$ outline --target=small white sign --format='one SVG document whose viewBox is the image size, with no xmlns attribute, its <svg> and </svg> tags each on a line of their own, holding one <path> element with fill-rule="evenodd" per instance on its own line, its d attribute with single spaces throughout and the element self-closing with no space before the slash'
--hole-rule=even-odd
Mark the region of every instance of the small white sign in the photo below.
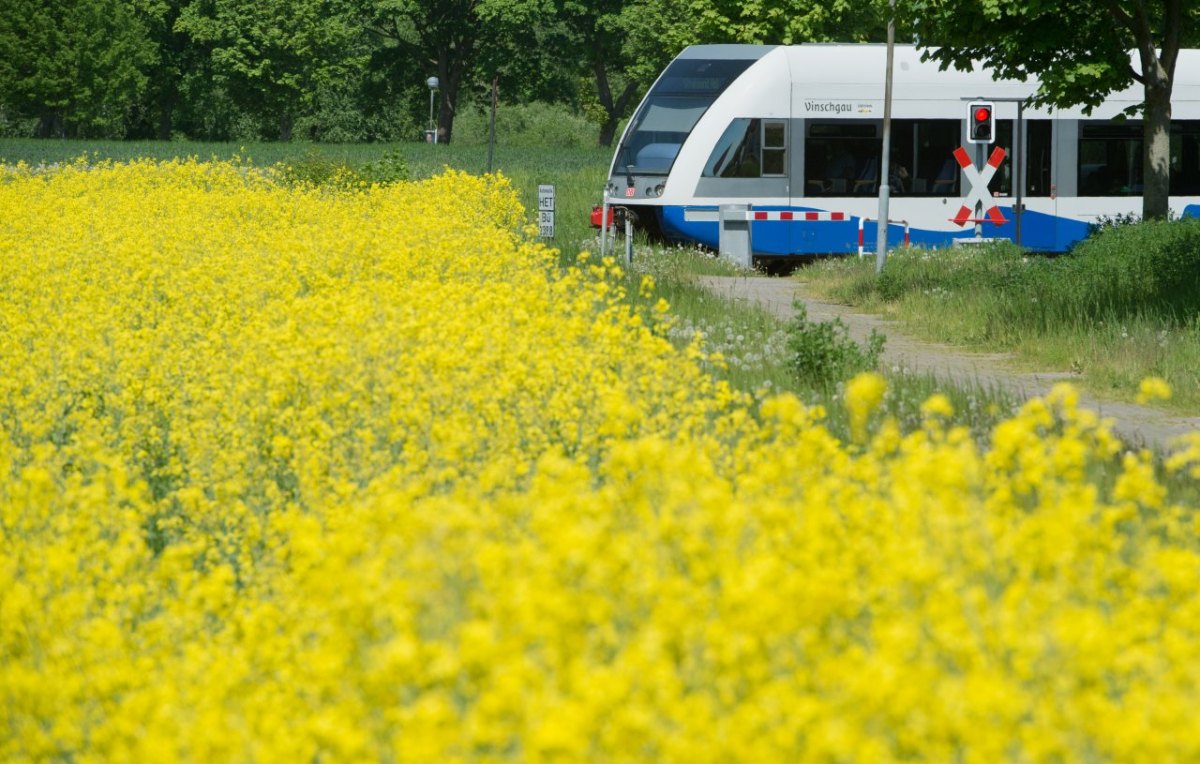
<svg viewBox="0 0 1200 764">
<path fill-rule="evenodd" d="M 555 187 L 551 185 L 538 185 L 539 236 L 543 238 L 553 238 L 555 226 Z"/>
</svg>

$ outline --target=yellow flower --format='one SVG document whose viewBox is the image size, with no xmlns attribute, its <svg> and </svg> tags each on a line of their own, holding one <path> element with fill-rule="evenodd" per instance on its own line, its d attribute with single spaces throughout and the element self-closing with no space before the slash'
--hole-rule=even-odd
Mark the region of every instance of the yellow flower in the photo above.
<svg viewBox="0 0 1200 764">
<path fill-rule="evenodd" d="M 1147 377 L 1140 382 L 1138 395 L 1135 400 L 1140 404 L 1145 405 L 1160 400 L 1164 401 L 1170 399 L 1172 395 L 1171 389 L 1167 382 L 1159 377 Z"/>
<path fill-rule="evenodd" d="M 963 429 L 942 427 L 953 407 L 939 394 L 922 404 L 927 425 L 907 434 L 889 418 L 863 446 L 887 389 L 876 373 L 854 377 L 844 394 L 855 444 L 831 436 L 822 411 L 787 393 L 755 401 L 707 373 L 722 358 L 698 335 L 680 351 L 663 338 L 648 280 L 632 295 L 614 258 L 582 257 L 571 267 L 523 231 L 527 216 L 507 179 L 448 172 L 425 181 L 364 188 L 285 188 L 247 165 L 193 162 L 80 163 L 48 171 L 0 166 L 0 591 L 0 761 L 505 761 L 1107 760 L 1190 761 L 1200 757 L 1193 709 L 1200 703 L 1200 560 L 1194 496 L 1168 492 L 1149 453 L 1126 455 L 1113 475 L 1117 443 L 1068 386 L 1027 404 L 980 449 Z M 1200 472 L 1200 437 L 1184 439 L 1163 466 L 1179 476 Z"/>
<path fill-rule="evenodd" d="M 948 418 L 953 416 L 954 412 L 954 408 L 948 397 L 942 393 L 936 393 L 923 402 L 920 411 L 927 417 L 935 417 Z"/>
<path fill-rule="evenodd" d="M 887 388 L 886 382 L 882 376 L 873 372 L 865 372 L 857 375 L 847 383 L 844 395 L 850 422 L 850 426 L 853 437 L 860 441 L 865 438 L 867 422 L 882 401 Z"/>
</svg>

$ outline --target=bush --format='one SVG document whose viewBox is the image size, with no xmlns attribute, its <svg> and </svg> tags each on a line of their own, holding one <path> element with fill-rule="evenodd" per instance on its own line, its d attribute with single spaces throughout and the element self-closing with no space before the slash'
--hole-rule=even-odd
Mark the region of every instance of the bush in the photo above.
<svg viewBox="0 0 1200 764">
<path fill-rule="evenodd" d="M 535 102 L 528 104 L 500 104 L 497 113 L 496 142 L 501 145 L 519 147 L 588 148 L 596 146 L 599 127 L 565 105 Z M 470 106 L 459 112 L 454 123 L 454 140 L 459 143 L 480 145 L 488 142 L 490 108 Z"/>
<path fill-rule="evenodd" d="M 345 162 L 331 158 L 316 149 L 311 149 L 297 159 L 285 161 L 274 166 L 278 177 L 286 185 L 306 184 L 316 186 L 329 186 L 347 188 L 365 183 L 384 185 L 409 179 L 410 175 L 407 161 L 403 155 L 394 150 L 387 151 L 378 159 L 354 168 Z"/>
<path fill-rule="evenodd" d="M 330 158 L 315 149 L 310 149 L 298 158 L 276 164 L 275 169 L 280 180 L 287 185 L 307 184 L 317 186 L 345 183 L 354 172 L 344 163 Z"/>
<path fill-rule="evenodd" d="M 359 177 L 369 183 L 375 183 L 383 185 L 410 179 L 410 173 L 406 158 L 396 150 L 387 150 L 379 159 L 361 166 L 357 172 Z"/>
<path fill-rule="evenodd" d="M 1065 260 L 1066 277 L 1061 282 L 1063 287 L 1074 292 L 1068 298 L 1081 302 L 1084 309 L 1092 316 L 1114 315 L 1159 314 L 1170 321 L 1178 321 L 1196 313 L 1200 306 L 1200 220 L 1190 219 L 1173 221 L 1153 221 L 1104 227 L 1094 236 L 1080 243 Z"/>
<path fill-rule="evenodd" d="M 801 381 L 823 388 L 828 388 L 861 372 L 875 369 L 887 339 L 873 329 L 865 347 L 859 344 L 849 337 L 847 326 L 839 317 L 830 322 L 813 322 L 808 319 L 805 304 L 797 300 L 793 305 L 796 314 L 788 326 L 788 349 L 791 354 L 791 364 Z"/>
<path fill-rule="evenodd" d="M 900 250 L 889 257 L 875 284 L 879 296 L 886 301 L 896 301 L 908 293 L 939 289 L 950 291 L 963 291 L 977 289 L 997 290 L 1012 286 L 1023 279 L 1028 265 L 1026 252 L 1008 241 L 979 246 L 957 247 L 935 250 L 911 249 Z"/>
<path fill-rule="evenodd" d="M 0 138 L 27 138 L 33 136 L 38 120 L 34 118 L 30 118 L 0 106 Z"/>
</svg>

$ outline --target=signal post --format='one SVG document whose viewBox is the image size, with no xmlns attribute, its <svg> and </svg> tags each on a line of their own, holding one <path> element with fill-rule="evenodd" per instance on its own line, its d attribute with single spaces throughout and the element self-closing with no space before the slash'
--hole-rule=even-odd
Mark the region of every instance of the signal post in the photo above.
<svg viewBox="0 0 1200 764">
<path fill-rule="evenodd" d="M 996 139 L 995 107 L 992 101 L 973 101 L 968 104 L 968 127 L 967 142 L 975 145 L 975 167 L 977 171 L 984 171 L 985 147 L 994 143 Z M 984 207 L 977 194 L 973 214 L 975 221 L 975 239 L 982 239 L 982 223 Z"/>
</svg>

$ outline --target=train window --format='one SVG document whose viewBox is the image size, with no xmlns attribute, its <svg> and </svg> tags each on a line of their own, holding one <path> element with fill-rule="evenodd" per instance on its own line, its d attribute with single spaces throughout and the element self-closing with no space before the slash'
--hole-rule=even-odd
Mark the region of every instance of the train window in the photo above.
<svg viewBox="0 0 1200 764">
<path fill-rule="evenodd" d="M 822 122 L 809 122 L 805 150 L 806 193 L 810 196 L 842 196 L 856 194 L 875 194 L 878 189 L 878 165 L 881 142 L 876 136 L 876 125 L 872 123 Z"/>
<path fill-rule="evenodd" d="M 1025 124 L 1027 154 L 1026 163 L 1025 192 L 1026 196 L 1041 197 L 1050 196 L 1052 185 L 1052 163 L 1053 159 L 1052 122 L 1046 119 L 1027 120 Z"/>
<path fill-rule="evenodd" d="M 983 160 L 986 161 L 997 147 L 1005 149 L 1006 156 L 997 169 L 988 187 L 990 192 L 1006 197 L 1013 195 L 1013 170 L 1016 159 L 1014 149 L 1015 143 L 1014 138 L 1015 120 L 1003 119 L 997 119 L 995 129 L 995 142 L 990 145 L 984 145 Z"/>
<path fill-rule="evenodd" d="M 1177 196 L 1183 195 L 1192 196 L 1200 194 L 1200 121 L 1173 121 L 1170 142 L 1170 194 Z"/>
<path fill-rule="evenodd" d="M 716 145 L 703 170 L 703 177 L 743 178 L 778 177 L 787 175 L 787 159 L 786 123 L 781 120 L 768 120 L 739 118 L 733 120 Z"/>
<path fill-rule="evenodd" d="M 725 60 L 677 59 L 667 69 L 648 95 L 644 104 L 633 117 L 618 150 L 617 167 L 641 174 L 668 175 L 682 145 L 697 122 L 721 93 L 752 64 L 755 60 Z"/>
<path fill-rule="evenodd" d="M 929 196 L 952 197 L 961 195 L 960 173 L 953 151 L 961 145 L 961 122 L 957 120 L 895 120 L 893 124 L 892 147 L 891 194 L 899 196 Z"/>
<path fill-rule="evenodd" d="M 786 124 L 782 121 L 763 121 L 762 176 L 783 176 L 787 174 L 786 151 Z"/>
<path fill-rule="evenodd" d="M 1140 122 L 1117 123 L 1105 121 L 1080 122 L 1078 150 L 1078 196 L 1123 196 L 1140 195 L 1142 191 L 1142 126 Z"/>
<path fill-rule="evenodd" d="M 877 123 L 847 122 L 809 123 L 805 150 L 806 194 L 812 196 L 874 195 L 879 189 L 882 146 Z M 892 148 L 887 177 L 891 194 L 903 196 L 954 196 L 959 194 L 959 171 L 952 152 L 960 143 L 961 122 L 955 120 L 893 120 L 891 142 Z"/>
<path fill-rule="evenodd" d="M 1116 196 L 1141 195 L 1143 188 L 1143 123 L 1136 121 L 1121 123 L 1095 121 L 1081 123 L 1079 145 L 1079 196 Z M 1169 156 L 1170 177 L 1169 194 L 1174 195 L 1194 195 L 1200 192 L 1200 121 L 1173 121 L 1171 125 Z"/>
<path fill-rule="evenodd" d="M 832 123 L 818 122 L 810 122 L 808 128 L 808 134 L 810 138 L 878 138 L 877 126 L 873 123 L 855 122 L 836 122 Z"/>
</svg>

